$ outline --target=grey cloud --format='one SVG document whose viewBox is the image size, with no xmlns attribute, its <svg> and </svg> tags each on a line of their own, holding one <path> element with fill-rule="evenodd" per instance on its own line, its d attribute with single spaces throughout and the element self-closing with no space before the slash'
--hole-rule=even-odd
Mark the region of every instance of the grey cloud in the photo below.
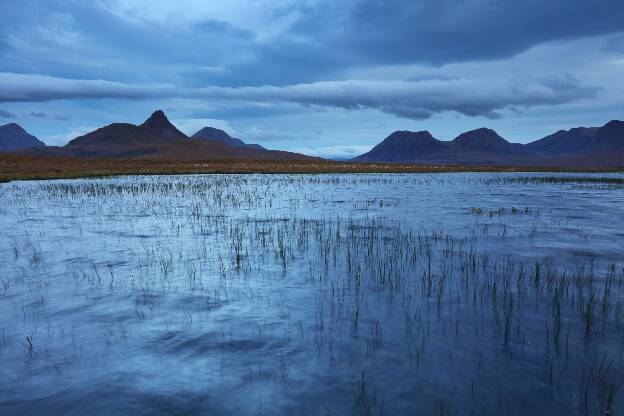
<svg viewBox="0 0 624 416">
<path fill-rule="evenodd" d="M 283 86 L 272 86 L 232 88 L 215 86 L 198 89 L 189 89 L 165 87 L 135 86 L 101 80 L 75 80 L 36 75 L 11 74 L 3 73 L 0 77 L 0 102 L 25 102 L 93 98 L 139 99 L 156 98 L 181 98 L 230 101 L 240 106 L 243 102 L 253 106 L 259 103 L 270 104 L 291 103 L 307 106 L 332 107 L 350 110 L 365 109 L 375 109 L 404 118 L 423 119 L 444 111 L 453 111 L 469 116 L 482 116 L 496 118 L 501 110 L 533 107 L 543 105 L 558 105 L 593 96 L 597 90 L 580 84 L 577 80 L 569 77 L 558 77 L 546 79 L 471 79 L 455 78 L 425 79 L 414 81 L 369 81 L 363 80 L 329 81 Z"/>
<path fill-rule="evenodd" d="M 55 120 L 62 121 L 66 121 L 70 119 L 67 116 L 63 115 L 51 115 L 47 113 L 43 112 L 39 112 L 35 111 L 36 112 L 32 112 L 29 114 L 31 117 L 40 118 L 46 118 L 51 117 Z"/>
<path fill-rule="evenodd" d="M 436 64 L 474 60 L 495 59 L 509 57 L 542 43 L 555 40 L 580 38 L 624 31 L 624 3 L 619 0 L 606 0 L 598 2 L 590 2 L 583 0 L 523 0 L 471 0 L 451 3 L 437 0 L 359 0 L 340 21 L 342 30 L 332 35 L 334 47 L 347 49 L 364 61 L 392 63 L 426 62 Z"/>
<path fill-rule="evenodd" d="M 225 86 L 259 85 L 282 85 L 313 82 L 325 79 L 339 78 L 341 73 L 349 68 L 366 66 L 423 63 L 438 65 L 453 62 L 488 60 L 510 57 L 537 45 L 556 40 L 581 38 L 624 31 L 624 3 L 619 0 L 604 0 L 597 4 L 581 0 L 555 0 L 544 2 L 540 0 L 514 1 L 473 0 L 449 3 L 436 0 L 360 0 L 344 4 L 328 0 L 305 2 L 291 7 L 300 9 L 300 17 L 285 35 L 268 44 L 259 43 L 243 32 L 212 22 L 207 26 L 220 29 L 219 44 L 228 43 L 228 50 L 235 46 L 237 54 L 226 60 L 227 72 L 199 74 L 197 79 L 209 84 Z M 198 38 L 200 44 L 205 40 Z"/>
<path fill-rule="evenodd" d="M 292 13 L 299 17 L 283 34 L 267 43 L 257 39 L 256 34 L 226 22 L 205 20 L 182 27 L 124 17 L 111 11 L 102 1 L 88 2 L 73 0 L 6 0 L 0 21 L 0 54 L 0 64 L 5 71 L 26 72 L 35 68 L 55 76 L 73 78 L 104 78 L 125 82 L 141 82 L 148 77 L 181 86 L 196 87 L 207 85 L 238 86 L 285 85 L 340 78 L 345 71 L 355 67 L 417 63 L 440 65 L 451 62 L 479 61 L 509 57 L 545 42 L 624 32 L 624 2 L 617 0 L 590 2 L 583 0 L 499 0 L 471 0 L 451 3 L 437 0 L 355 0 L 349 3 L 326 0 L 294 2 L 286 9 L 274 13 Z M 54 18 L 61 18 L 63 28 L 80 42 L 63 44 L 47 32 Z M 224 71 L 202 71 L 194 68 L 223 67 Z M 17 38 L 20 42 L 10 55 L 6 52 Z"/>
<path fill-rule="evenodd" d="M 605 42 L 604 48 L 606 52 L 614 52 L 618 54 L 624 54 L 624 34 L 620 35 L 613 36 L 608 38 Z"/>
<path fill-rule="evenodd" d="M 7 118 L 7 119 L 11 118 L 15 118 L 16 116 L 16 115 L 8 111 L 0 109 L 0 118 Z"/>
<path fill-rule="evenodd" d="M 196 84 L 195 80 L 178 77 L 179 68 L 192 67 L 232 65 L 240 59 L 246 62 L 257 60 L 254 50 L 253 35 L 226 22 L 205 21 L 185 27 L 154 23 L 115 14 L 101 1 L 86 2 L 79 0 L 8 0 L 3 8 L 12 18 L 0 17 L 0 40 L 5 39 L 7 44 L 4 52 L 0 41 L 0 65 L 6 72 L 27 72 L 35 68 L 52 76 L 72 78 L 105 78 L 123 82 L 136 82 L 148 78 L 192 85 Z"/>
<path fill-rule="evenodd" d="M 83 80 L 67 79 L 40 75 L 5 73 L 0 73 L 0 102 L 39 102 L 68 99 L 105 98 L 140 99 L 164 96 L 165 88 L 152 88 L 148 86 L 139 87 L 117 82 L 101 80 Z"/>
<path fill-rule="evenodd" d="M 545 105 L 556 105 L 594 96 L 598 89 L 580 85 L 576 80 L 565 77 L 544 80 L 482 79 L 436 79 L 417 81 L 328 81 L 279 87 L 273 86 L 235 88 L 212 87 L 199 90 L 194 93 L 213 99 L 245 100 L 253 102 L 288 102 L 300 104 L 349 109 L 375 109 L 404 118 L 423 119 L 444 111 L 453 111 L 469 116 L 483 116 L 495 119 L 500 116 L 499 112 L 506 109 L 526 108 Z"/>
</svg>

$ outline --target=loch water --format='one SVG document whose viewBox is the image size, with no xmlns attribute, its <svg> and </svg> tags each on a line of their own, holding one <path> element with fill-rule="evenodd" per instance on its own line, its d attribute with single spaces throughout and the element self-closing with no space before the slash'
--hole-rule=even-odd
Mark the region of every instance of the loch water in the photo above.
<svg viewBox="0 0 624 416">
<path fill-rule="evenodd" d="M 0 415 L 228 414 L 247 415 L 378 415 L 573 415 L 622 414 L 624 403 L 624 174 L 521 173 L 129 176 L 113 178 L 0 183 Z"/>
</svg>

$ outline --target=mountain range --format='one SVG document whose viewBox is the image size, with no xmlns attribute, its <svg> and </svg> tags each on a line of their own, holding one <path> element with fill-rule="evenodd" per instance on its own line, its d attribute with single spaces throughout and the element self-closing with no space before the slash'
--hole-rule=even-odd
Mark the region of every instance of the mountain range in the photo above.
<svg viewBox="0 0 624 416">
<path fill-rule="evenodd" d="M 352 160 L 358 162 L 406 163 L 436 165 L 532 166 L 539 167 L 624 167 L 624 122 L 615 120 L 597 128 L 577 128 L 559 131 L 542 139 L 526 144 L 510 143 L 491 129 L 483 128 L 463 133 L 449 141 L 438 140 L 427 131 L 398 131 L 394 132 L 368 152 Z"/>
<path fill-rule="evenodd" d="M 124 123 L 114 123 L 74 139 L 64 146 L 60 147 L 51 146 L 43 147 L 0 147 L 0 151 L 8 151 L 37 156 L 86 157 L 127 158 L 173 160 L 245 159 L 272 160 L 292 160 L 315 159 L 311 157 L 291 152 L 267 150 L 257 145 L 248 145 L 241 140 L 232 138 L 220 129 L 204 128 L 191 137 L 186 136 L 169 121 L 163 111 L 157 110 L 145 122 L 139 125 Z"/>
<path fill-rule="evenodd" d="M 580 167 L 589 168 L 624 167 L 624 122 L 613 120 L 601 127 L 582 127 L 563 130 L 527 144 L 510 143 L 491 129 L 482 128 L 463 133 L 449 141 L 438 140 L 427 131 L 395 131 L 368 152 L 355 158 L 353 162 L 394 163 L 436 165 L 509 166 L 542 167 Z M 74 139 L 62 147 L 48 146 L 13 123 L 0 127 L 0 151 L 40 156 L 92 157 L 173 160 L 245 159 L 265 160 L 294 160 L 317 159 L 302 154 L 269 150 L 257 144 L 248 144 L 214 127 L 206 127 L 189 137 L 175 127 L 167 118 L 163 111 L 157 110 L 143 124 L 114 123 Z"/>
</svg>

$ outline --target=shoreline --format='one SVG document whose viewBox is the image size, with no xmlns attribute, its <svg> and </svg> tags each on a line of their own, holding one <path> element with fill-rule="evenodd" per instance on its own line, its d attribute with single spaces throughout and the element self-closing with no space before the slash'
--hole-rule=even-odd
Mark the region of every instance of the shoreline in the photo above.
<svg viewBox="0 0 624 416">
<path fill-rule="evenodd" d="M 330 174 L 367 173 L 498 173 L 530 172 L 537 173 L 613 173 L 624 172 L 624 167 L 614 168 L 569 168 L 501 166 L 420 165 L 384 163 L 340 162 L 332 161 L 315 161 L 225 160 L 184 161 L 178 160 L 116 159 L 34 157 L 5 154 L 0 154 L 0 182 L 7 182 L 19 180 L 44 180 L 88 178 L 133 175 L 179 175 L 202 174 Z"/>
</svg>

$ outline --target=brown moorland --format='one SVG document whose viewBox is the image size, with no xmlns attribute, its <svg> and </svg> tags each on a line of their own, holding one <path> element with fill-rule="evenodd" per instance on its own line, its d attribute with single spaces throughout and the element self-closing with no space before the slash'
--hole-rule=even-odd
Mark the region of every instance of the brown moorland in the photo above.
<svg viewBox="0 0 624 416">
<path fill-rule="evenodd" d="M 602 169 L 563 169 L 524 167 L 460 166 L 456 165 L 424 165 L 385 163 L 361 163 L 318 160 L 265 160 L 227 159 L 198 161 L 126 159 L 110 158 L 76 158 L 28 156 L 0 153 L 0 181 L 77 178 L 128 175 L 202 174 L 203 173 L 424 173 L 447 172 L 517 172 L 521 171 L 542 172 L 622 172 L 624 168 Z"/>
</svg>

